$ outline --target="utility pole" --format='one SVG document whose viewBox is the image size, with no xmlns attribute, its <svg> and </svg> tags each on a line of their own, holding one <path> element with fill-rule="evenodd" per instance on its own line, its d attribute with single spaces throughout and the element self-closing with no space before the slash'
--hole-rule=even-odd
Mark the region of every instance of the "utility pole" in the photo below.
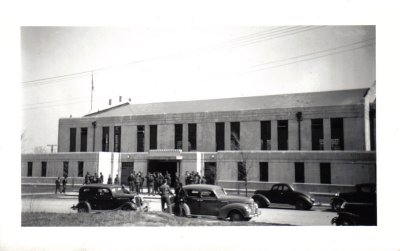
<svg viewBox="0 0 400 251">
<path fill-rule="evenodd" d="M 51 153 L 53 153 L 53 147 L 58 145 L 54 144 L 48 144 L 47 146 L 51 147 Z"/>
</svg>

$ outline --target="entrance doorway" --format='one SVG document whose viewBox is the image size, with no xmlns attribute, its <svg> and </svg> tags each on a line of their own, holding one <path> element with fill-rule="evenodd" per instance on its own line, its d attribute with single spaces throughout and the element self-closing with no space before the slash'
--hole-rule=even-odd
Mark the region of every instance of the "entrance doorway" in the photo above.
<svg viewBox="0 0 400 251">
<path fill-rule="evenodd" d="M 128 182 L 127 180 L 130 174 L 133 173 L 134 169 L 134 162 L 122 162 L 121 171 L 121 184 L 128 186 Z"/>
<path fill-rule="evenodd" d="M 162 173 L 165 178 L 166 173 L 168 172 L 171 176 L 171 187 L 175 187 L 175 184 L 176 176 L 180 174 L 178 174 L 178 166 L 179 162 L 175 160 L 149 160 L 148 163 L 148 172 L 153 173 L 158 172 Z"/>
</svg>

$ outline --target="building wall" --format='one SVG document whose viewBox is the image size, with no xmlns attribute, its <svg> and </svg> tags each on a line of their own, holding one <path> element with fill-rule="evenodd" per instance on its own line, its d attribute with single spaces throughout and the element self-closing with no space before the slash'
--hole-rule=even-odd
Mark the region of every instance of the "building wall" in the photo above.
<svg viewBox="0 0 400 251">
<path fill-rule="evenodd" d="M 130 116 L 112 117 L 92 117 L 60 119 L 58 143 L 60 152 L 69 152 L 69 128 L 77 128 L 77 135 L 80 135 L 80 127 L 88 127 L 88 151 L 92 151 L 93 137 L 93 128 L 91 122 L 97 121 L 95 151 L 101 151 L 102 143 L 102 127 L 107 125 L 110 129 L 110 151 L 113 151 L 113 142 L 114 126 L 122 126 L 122 152 L 134 152 L 136 148 L 136 125 L 145 125 L 145 151 L 149 150 L 149 125 L 154 124 L 158 126 L 158 149 L 174 149 L 174 123 L 183 123 L 183 150 L 187 152 L 187 123 L 197 123 L 197 151 L 215 151 L 215 122 L 225 122 L 225 150 L 230 150 L 230 122 L 240 122 L 241 134 L 241 148 L 248 150 L 260 150 L 260 120 L 271 120 L 271 150 L 277 150 L 277 120 L 288 120 L 288 150 L 298 150 L 298 123 L 295 114 L 301 110 L 303 117 L 301 124 L 301 150 L 311 150 L 311 118 L 322 118 L 324 122 L 324 140 L 325 150 L 330 150 L 330 118 L 340 117 L 344 119 L 344 130 L 345 150 L 365 150 L 364 105 L 360 105 L 283 109 L 239 111 L 178 114 Z M 79 137 L 77 137 L 77 151 L 79 151 Z"/>
</svg>

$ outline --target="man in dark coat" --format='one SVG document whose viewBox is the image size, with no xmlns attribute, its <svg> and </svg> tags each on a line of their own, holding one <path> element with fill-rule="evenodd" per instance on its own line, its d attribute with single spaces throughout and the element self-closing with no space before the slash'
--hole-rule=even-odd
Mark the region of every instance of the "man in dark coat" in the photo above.
<svg viewBox="0 0 400 251">
<path fill-rule="evenodd" d="M 162 211 L 164 211 L 164 207 L 166 203 L 167 208 L 167 212 L 171 214 L 172 214 L 170 198 L 169 199 L 170 194 L 174 194 L 173 193 L 168 185 L 166 180 L 164 180 L 163 184 L 159 187 L 160 191 L 159 193 L 161 197 L 161 207 Z"/>
<path fill-rule="evenodd" d="M 154 177 L 152 173 L 149 173 L 148 177 L 147 175 L 147 181 L 148 193 L 150 196 L 150 194 L 154 195 Z"/>
<path fill-rule="evenodd" d="M 58 177 L 55 182 L 55 186 L 56 186 L 55 190 L 55 194 L 57 194 L 57 192 L 60 192 L 61 194 L 61 182 L 60 177 Z"/>
<path fill-rule="evenodd" d="M 64 177 L 62 181 L 62 193 L 64 193 L 64 195 L 66 191 L 67 177 L 68 176 L 64 176 Z"/>
<path fill-rule="evenodd" d="M 182 187 L 182 183 L 180 182 L 179 181 L 177 187 L 176 185 L 174 201 L 175 205 L 174 210 L 174 214 L 177 216 L 184 216 L 184 204 L 186 195 Z"/>
<path fill-rule="evenodd" d="M 133 192 L 134 190 L 134 186 L 135 178 L 133 174 L 134 173 L 131 173 L 127 180 L 128 180 L 128 183 L 130 192 Z"/>
</svg>

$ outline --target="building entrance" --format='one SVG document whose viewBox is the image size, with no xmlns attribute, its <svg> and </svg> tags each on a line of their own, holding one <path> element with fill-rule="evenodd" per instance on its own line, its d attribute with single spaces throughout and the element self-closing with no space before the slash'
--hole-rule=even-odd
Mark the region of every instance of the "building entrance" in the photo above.
<svg viewBox="0 0 400 251">
<path fill-rule="evenodd" d="M 171 187 L 175 187 L 175 184 L 176 176 L 179 175 L 178 170 L 179 161 L 173 160 L 149 160 L 148 163 L 148 172 L 152 173 L 159 172 L 165 177 L 167 173 L 168 172 L 171 176 Z"/>
</svg>

